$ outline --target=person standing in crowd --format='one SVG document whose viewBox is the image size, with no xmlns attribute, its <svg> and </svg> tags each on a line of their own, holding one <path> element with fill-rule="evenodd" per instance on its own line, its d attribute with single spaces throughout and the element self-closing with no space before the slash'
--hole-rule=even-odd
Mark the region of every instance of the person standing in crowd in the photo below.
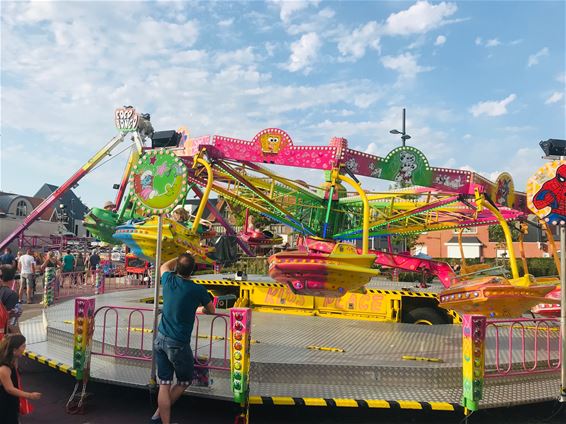
<svg viewBox="0 0 566 424">
<path fill-rule="evenodd" d="M 85 259 L 82 252 L 79 252 L 76 259 L 75 265 L 75 269 L 77 277 L 76 281 L 83 285 L 83 280 L 85 269 Z"/>
<path fill-rule="evenodd" d="M 191 276 L 195 268 L 194 258 L 189 253 L 185 253 L 163 264 L 160 269 L 162 275 L 161 279 L 163 287 L 163 309 L 157 335 L 153 347 L 153 353 L 156 359 L 159 384 L 158 408 L 152 417 L 150 422 L 170 424 L 171 407 L 191 383 L 193 377 L 194 359 L 190 344 L 190 339 L 194 324 L 197 308 L 203 306 L 202 313 L 215 314 L 215 309 L 211 297 L 204 287 L 193 282 Z M 175 385 L 172 385 L 174 373 L 177 380 Z"/>
<path fill-rule="evenodd" d="M 4 250 L 4 254 L 0 256 L 0 265 L 7 265 L 16 266 L 16 259 L 12 252 L 10 248 L 6 247 Z"/>
<path fill-rule="evenodd" d="M 26 293 L 26 299 L 27 303 L 33 303 L 33 295 L 35 280 L 35 266 L 36 264 L 31 249 L 27 249 L 26 253 L 19 258 L 18 263 L 18 269 L 20 273 L 20 278 L 19 297 L 21 303 L 26 303 L 22 301 L 23 297 L 24 289 Z"/>
<path fill-rule="evenodd" d="M 15 268 L 8 265 L 0 265 L 0 302 L 5 309 L 8 315 L 7 329 L 7 333 L 20 333 L 18 324 L 18 320 L 22 312 L 22 308 L 17 294 L 11 287 L 14 281 L 15 275 Z"/>
<path fill-rule="evenodd" d="M 51 251 L 47 253 L 46 258 L 42 265 L 41 266 L 41 271 L 43 272 L 48 268 L 54 268 L 56 269 L 62 265 L 60 261 L 58 260 L 54 251 Z M 55 293 L 58 293 L 59 289 L 59 280 L 57 276 L 55 279 L 55 288 L 54 286 Z"/>
<path fill-rule="evenodd" d="M 68 249 L 65 256 L 64 255 L 62 259 L 63 267 L 62 266 L 63 279 L 62 283 L 64 286 L 64 280 L 69 278 L 70 277 L 71 282 L 70 286 L 71 285 L 73 280 L 72 276 L 64 275 L 70 273 L 74 272 L 75 266 L 75 259 L 70 250 Z"/>
<path fill-rule="evenodd" d="M 95 276 L 96 270 L 100 263 L 100 257 L 97 252 L 96 250 L 93 250 L 91 255 L 89 257 L 87 263 L 88 261 L 88 268 L 89 274 L 92 278 L 92 284 L 94 284 L 95 280 Z"/>
<path fill-rule="evenodd" d="M 17 372 L 17 364 L 18 358 L 22 356 L 25 349 L 26 338 L 21 334 L 7 335 L 0 343 L 0 415 L 3 424 L 19 424 L 20 398 L 35 400 L 41 399 L 42 394 L 38 392 L 26 392 L 22 390 Z"/>
</svg>

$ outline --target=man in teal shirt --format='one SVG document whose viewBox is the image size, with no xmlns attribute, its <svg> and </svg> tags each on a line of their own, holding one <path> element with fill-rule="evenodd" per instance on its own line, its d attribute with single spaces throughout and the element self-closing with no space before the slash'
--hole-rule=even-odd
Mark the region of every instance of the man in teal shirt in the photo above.
<svg viewBox="0 0 566 424">
<path fill-rule="evenodd" d="M 63 258 L 62 263 L 63 261 L 63 267 L 62 272 L 66 273 L 69 272 L 73 272 L 74 268 L 75 260 L 73 255 L 72 255 L 70 250 L 67 250 L 66 254 Z"/>
<path fill-rule="evenodd" d="M 160 267 L 163 299 L 163 307 L 160 323 L 153 347 L 153 353 L 156 359 L 158 380 L 159 380 L 158 408 L 152 418 L 152 423 L 159 423 L 170 424 L 171 405 L 180 397 L 192 380 L 194 367 L 194 359 L 190 344 L 191 335 L 197 310 L 202 305 L 202 313 L 215 314 L 215 309 L 211 297 L 204 287 L 195 283 L 190 279 L 195 267 L 194 259 L 190 254 L 186 253 L 165 263 Z M 178 381 L 172 386 L 174 373 Z"/>
</svg>

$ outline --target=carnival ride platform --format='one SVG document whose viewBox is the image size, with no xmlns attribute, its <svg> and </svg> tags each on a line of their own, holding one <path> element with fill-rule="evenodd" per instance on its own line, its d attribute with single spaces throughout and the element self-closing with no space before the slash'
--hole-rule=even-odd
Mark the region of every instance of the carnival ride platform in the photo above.
<svg viewBox="0 0 566 424">
<path fill-rule="evenodd" d="M 250 403 L 257 404 L 389 408 L 424 410 L 457 410 L 462 396 L 462 330 L 460 325 L 421 326 L 410 324 L 386 323 L 349 319 L 338 320 L 323 317 L 274 314 L 254 312 L 252 322 Z M 108 319 L 96 318 L 90 372 L 92 380 L 137 387 L 147 387 L 150 379 L 151 335 L 152 310 L 139 299 L 153 296 L 153 288 L 102 294 L 96 297 L 96 308 L 121 308 L 142 309 L 127 318 L 109 311 Z M 27 339 L 27 356 L 72 375 L 74 300 L 50 306 L 43 315 L 21 322 L 21 329 Z M 557 399 L 560 386 L 559 372 L 554 373 L 510 375 L 486 379 L 481 409 L 533 403 Z M 229 364 L 229 340 L 223 324 L 211 325 L 214 317 L 200 314 L 191 342 L 195 356 L 210 356 L 212 365 Z M 190 395 L 226 400 L 232 400 L 229 371 L 210 369 L 212 384 L 208 387 L 189 387 L 187 391 Z M 488 332 L 486 340 L 486 369 L 504 365 L 497 361 L 494 337 Z M 536 356 L 536 344 L 532 335 L 525 337 L 526 360 L 532 364 L 543 359 Z M 557 328 L 550 328 L 554 342 L 560 337 Z M 511 349 L 520 349 L 520 343 L 515 343 Z"/>
</svg>

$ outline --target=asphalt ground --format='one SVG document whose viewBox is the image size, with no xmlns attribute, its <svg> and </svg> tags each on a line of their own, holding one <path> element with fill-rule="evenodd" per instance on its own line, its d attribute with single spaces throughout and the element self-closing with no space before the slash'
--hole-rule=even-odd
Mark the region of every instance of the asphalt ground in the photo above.
<svg viewBox="0 0 566 424">
<path fill-rule="evenodd" d="M 21 375 L 25 391 L 40 391 L 43 395 L 41 400 L 33 402 L 35 409 L 33 414 L 22 418 L 22 424 L 60 423 L 65 424 L 132 423 L 147 423 L 156 405 L 156 397 L 148 390 L 91 382 L 87 386 L 88 395 L 84 415 L 68 415 L 65 411 L 65 405 L 73 390 L 75 383 L 75 378 L 23 357 L 20 363 Z M 281 407 L 253 405 L 250 411 L 250 423 L 261 423 L 327 424 L 336 423 L 369 424 L 434 423 L 465 423 L 462 413 L 423 411 L 347 408 Z M 481 410 L 468 417 L 467 423 L 490 424 L 513 424 L 517 423 L 532 424 L 566 424 L 566 405 L 560 409 L 562 405 L 557 402 L 547 403 L 508 408 Z M 210 424 L 233 423 L 237 411 L 233 403 L 183 396 L 173 408 L 173 422 L 181 424 L 190 423 Z"/>
<path fill-rule="evenodd" d="M 65 411 L 65 406 L 74 389 L 75 379 L 54 369 L 23 357 L 20 361 L 21 375 L 25 391 L 38 391 L 44 394 L 42 399 L 33 402 L 35 409 L 34 413 L 21 419 L 22 424 L 42 424 L 46 423 L 77 424 L 114 424 L 147 423 L 156 406 L 156 396 L 148 390 L 91 382 L 87 386 L 88 397 L 84 415 L 68 415 Z M 250 423 L 332 424 L 336 423 L 361 424 L 441 423 L 516 424 L 566 424 L 566 404 L 561 404 L 556 401 L 518 407 L 483 410 L 474 413 L 466 419 L 461 413 L 438 411 L 400 410 L 347 408 L 339 408 L 252 406 L 250 412 Z M 183 424 L 187 423 L 216 424 L 233 423 L 237 412 L 234 403 L 184 396 L 174 406 L 172 418 L 174 423 Z M 23 321 L 41 313 L 43 306 L 39 303 L 24 305 Z M 33 301 L 40 302 L 41 296 L 37 294 Z"/>
</svg>

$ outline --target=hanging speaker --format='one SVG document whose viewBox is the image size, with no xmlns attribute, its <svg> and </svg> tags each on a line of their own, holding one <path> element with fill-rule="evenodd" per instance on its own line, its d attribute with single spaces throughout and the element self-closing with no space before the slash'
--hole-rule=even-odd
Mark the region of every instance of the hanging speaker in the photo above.
<svg viewBox="0 0 566 424">
<path fill-rule="evenodd" d="M 152 148 L 175 147 L 177 146 L 181 138 L 181 134 L 173 130 L 169 130 L 163 131 L 154 132 L 152 136 Z"/>
</svg>

